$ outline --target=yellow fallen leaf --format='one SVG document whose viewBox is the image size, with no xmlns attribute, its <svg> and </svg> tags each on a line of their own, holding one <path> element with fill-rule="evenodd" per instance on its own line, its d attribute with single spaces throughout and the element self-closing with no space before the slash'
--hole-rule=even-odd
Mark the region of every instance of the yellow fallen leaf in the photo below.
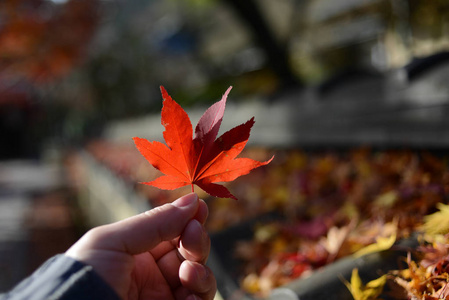
<svg viewBox="0 0 449 300">
<path fill-rule="evenodd" d="M 259 276 L 254 273 L 251 273 L 245 277 L 242 282 L 242 288 L 246 291 L 250 293 L 254 294 L 260 291 L 260 280 Z"/>
<path fill-rule="evenodd" d="M 397 201 L 398 199 L 398 195 L 396 191 L 391 191 L 380 195 L 374 200 L 375 205 L 380 206 L 378 207 L 388 208 L 392 207 Z"/>
<path fill-rule="evenodd" d="M 334 227 L 330 228 L 327 234 L 327 238 L 322 238 L 320 242 L 330 254 L 330 256 L 336 256 L 348 235 L 350 231 L 350 226 L 344 226 L 340 228 L 338 228 L 334 226 Z"/>
<path fill-rule="evenodd" d="M 346 281 L 344 282 L 346 286 L 353 296 L 354 300 L 373 300 L 378 299 L 378 297 L 382 292 L 387 279 L 386 274 L 376 279 L 369 282 L 364 286 L 358 273 L 358 269 L 356 267 L 352 272 L 351 279 L 350 283 Z"/>
<path fill-rule="evenodd" d="M 365 247 L 359 250 L 352 255 L 357 258 L 368 254 L 382 251 L 390 249 L 394 244 L 397 236 L 395 231 L 390 236 L 386 237 L 378 237 L 376 238 L 376 242 Z"/>
<path fill-rule="evenodd" d="M 439 211 L 424 217 L 424 224 L 420 227 L 424 232 L 430 235 L 446 234 L 449 233 L 449 206 L 442 203 L 437 203 L 437 207 Z"/>
</svg>

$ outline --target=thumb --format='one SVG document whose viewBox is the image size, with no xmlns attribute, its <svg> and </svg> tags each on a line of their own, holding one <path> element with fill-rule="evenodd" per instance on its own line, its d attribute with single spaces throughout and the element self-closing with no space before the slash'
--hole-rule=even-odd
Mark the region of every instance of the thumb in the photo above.
<svg viewBox="0 0 449 300">
<path fill-rule="evenodd" d="M 133 255 L 149 251 L 161 242 L 171 240 L 181 235 L 188 222 L 193 219 L 198 210 L 199 202 L 197 194 L 193 193 L 181 197 L 172 203 L 160 206 L 143 213 L 112 224 L 102 226 L 97 229 L 98 232 L 96 238 L 90 241 L 94 242 L 93 248 L 99 248 L 127 253 Z"/>
</svg>

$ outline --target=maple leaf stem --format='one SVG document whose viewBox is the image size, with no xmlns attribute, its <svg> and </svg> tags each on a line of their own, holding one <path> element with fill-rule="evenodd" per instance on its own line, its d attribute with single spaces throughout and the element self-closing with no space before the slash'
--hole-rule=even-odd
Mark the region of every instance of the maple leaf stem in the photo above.
<svg viewBox="0 0 449 300">
<path fill-rule="evenodd" d="M 194 185 L 192 182 L 191 187 L 191 192 L 194 193 Z"/>
</svg>

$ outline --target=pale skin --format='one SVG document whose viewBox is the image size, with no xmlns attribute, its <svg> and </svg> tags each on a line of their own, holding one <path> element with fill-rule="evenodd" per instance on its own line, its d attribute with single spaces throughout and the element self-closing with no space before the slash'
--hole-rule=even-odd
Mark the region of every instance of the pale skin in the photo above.
<svg viewBox="0 0 449 300">
<path fill-rule="evenodd" d="M 139 299 L 183 299 L 190 300 L 199 299 L 208 300 L 214 298 L 216 291 L 216 283 L 214 275 L 205 264 L 210 250 L 210 240 L 204 226 L 208 213 L 207 205 L 196 194 L 192 193 L 182 197 L 171 203 L 158 207 L 136 216 L 111 224 L 97 227 L 89 231 L 67 251 L 66 255 L 92 266 L 97 273 L 109 284 L 122 299 L 130 300 Z"/>
</svg>

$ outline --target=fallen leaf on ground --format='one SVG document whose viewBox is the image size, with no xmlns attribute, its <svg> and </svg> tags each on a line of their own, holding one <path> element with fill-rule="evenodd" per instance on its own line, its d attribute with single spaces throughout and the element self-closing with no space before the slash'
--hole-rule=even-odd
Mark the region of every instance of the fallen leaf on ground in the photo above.
<svg viewBox="0 0 449 300">
<path fill-rule="evenodd" d="M 374 253 L 390 249 L 394 244 L 396 241 L 397 236 L 397 232 L 395 229 L 391 234 L 385 237 L 381 236 L 376 237 L 376 242 L 365 247 L 359 250 L 352 255 L 357 258 L 371 253 Z"/>
<path fill-rule="evenodd" d="M 424 217 L 424 223 L 421 228 L 425 233 L 432 235 L 441 234 L 445 234 L 449 233 L 449 205 L 441 203 L 437 203 L 436 206 L 439 210 L 439 211 Z"/>
<path fill-rule="evenodd" d="M 377 299 L 382 292 L 385 284 L 387 280 L 387 275 L 384 275 L 376 279 L 369 282 L 365 285 L 363 285 L 362 281 L 359 275 L 357 267 L 352 271 L 351 282 L 343 281 L 353 296 L 354 300 L 373 300 Z"/>
</svg>

